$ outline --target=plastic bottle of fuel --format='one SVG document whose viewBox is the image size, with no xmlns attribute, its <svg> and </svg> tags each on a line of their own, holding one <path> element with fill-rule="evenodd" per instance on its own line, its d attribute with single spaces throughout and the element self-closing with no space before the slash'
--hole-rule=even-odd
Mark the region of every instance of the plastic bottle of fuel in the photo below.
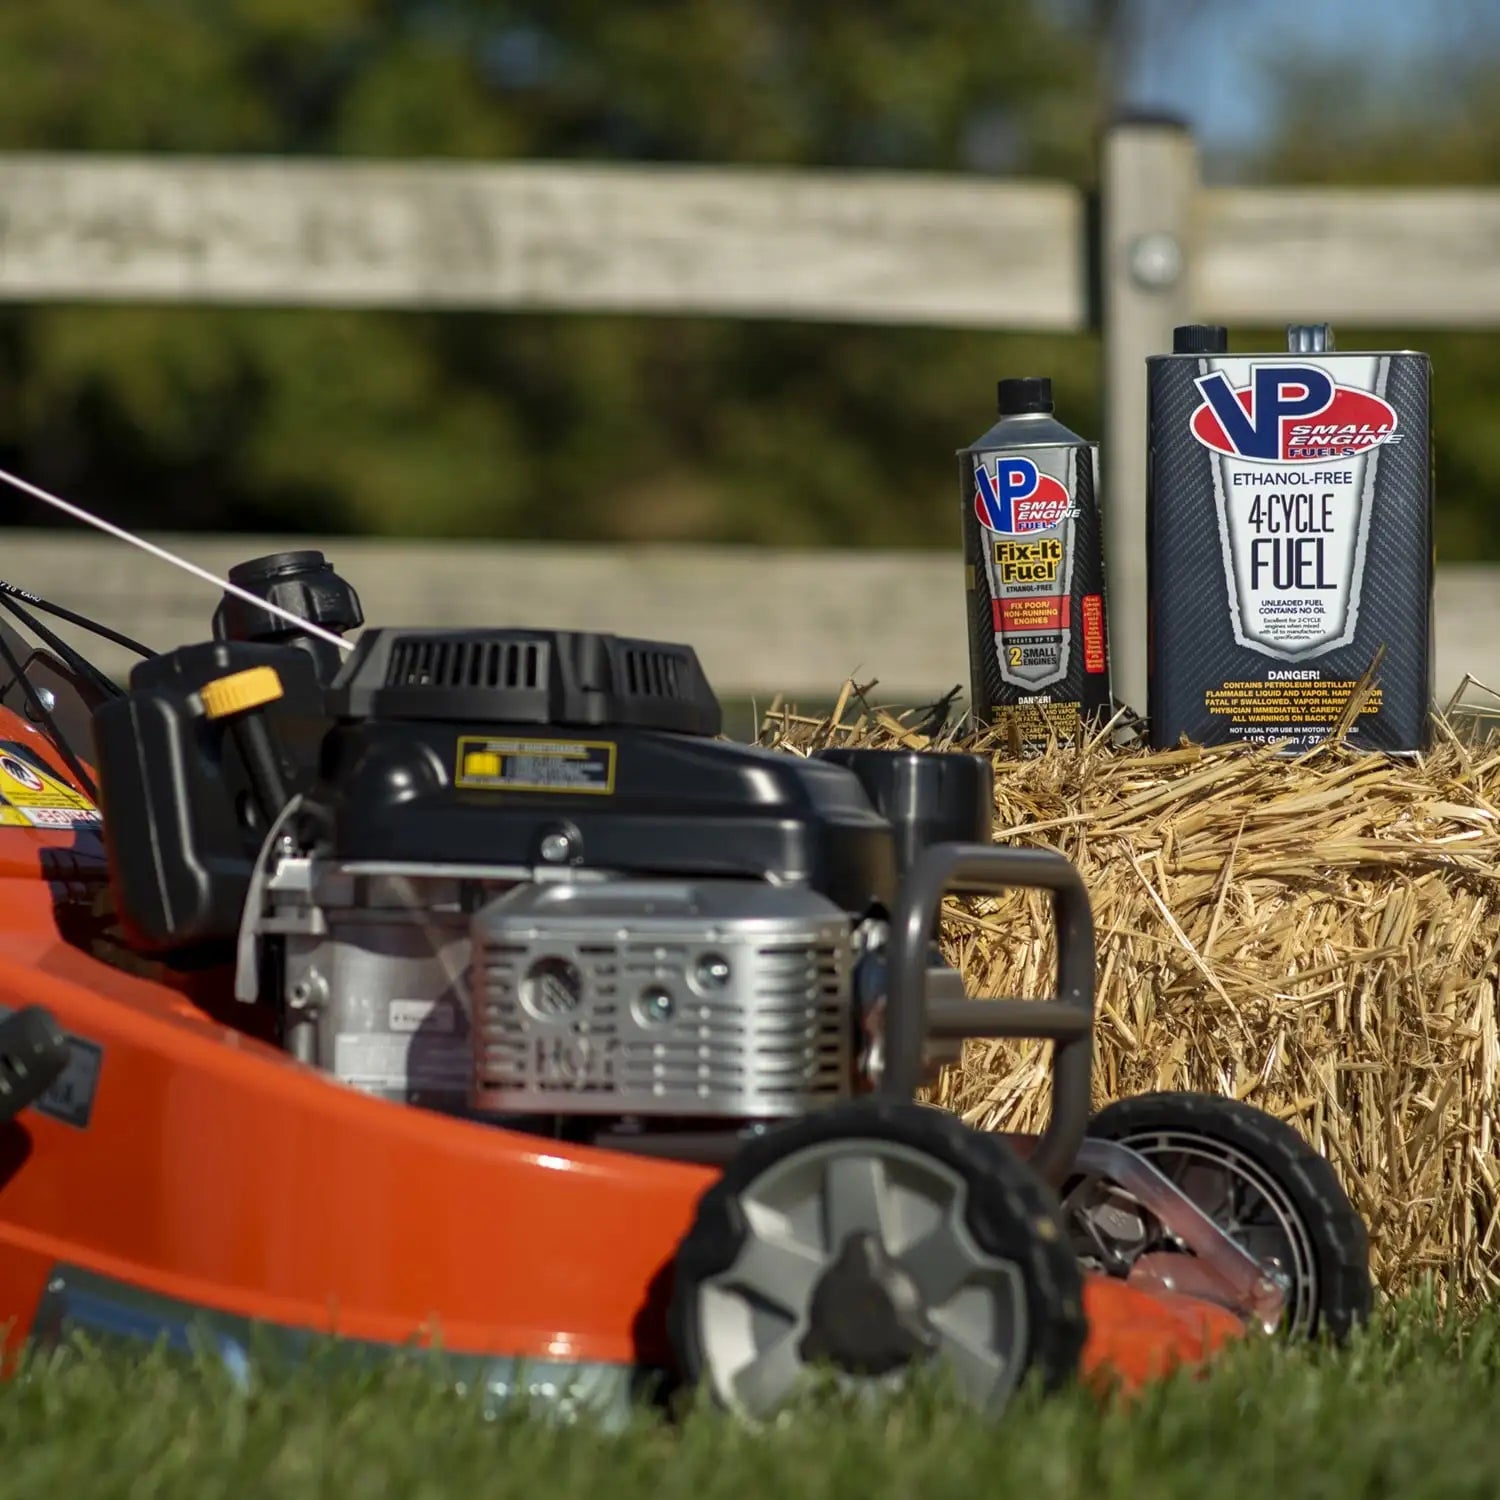
<svg viewBox="0 0 1500 1500">
<path fill-rule="evenodd" d="M 972 714 L 976 727 L 1002 729 L 1001 743 L 1021 752 L 1040 749 L 1053 737 L 1066 744 L 1108 718 L 1112 704 L 1107 638 L 1100 516 L 1097 501 L 1098 450 L 1055 418 L 1050 378 L 1001 379 L 997 388 L 999 421 L 959 454 L 968 613 Z"/>
</svg>

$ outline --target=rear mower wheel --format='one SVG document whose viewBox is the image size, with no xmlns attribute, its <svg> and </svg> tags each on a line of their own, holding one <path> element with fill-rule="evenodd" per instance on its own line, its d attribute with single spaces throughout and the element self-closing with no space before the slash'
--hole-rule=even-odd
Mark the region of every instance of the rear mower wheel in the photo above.
<svg viewBox="0 0 1500 1500">
<path fill-rule="evenodd" d="M 1089 1123 L 1088 1136 L 1124 1144 L 1147 1159 L 1245 1250 L 1284 1280 L 1287 1299 L 1280 1332 L 1292 1338 L 1326 1335 L 1339 1340 L 1368 1318 L 1373 1299 L 1367 1228 L 1326 1160 L 1289 1126 L 1254 1106 L 1223 1097 L 1191 1092 L 1161 1092 L 1124 1099 L 1101 1110 Z M 1147 1210 L 1116 1188 L 1095 1178 L 1079 1177 L 1063 1186 L 1064 1215 L 1075 1248 L 1086 1266 L 1125 1276 L 1140 1255 L 1180 1248 Z"/>
<path fill-rule="evenodd" d="M 919 1366 L 944 1364 L 970 1406 L 997 1416 L 1028 1372 L 1054 1388 L 1076 1373 L 1086 1333 L 1081 1274 L 1061 1228 L 1056 1197 L 1015 1155 L 1003 1155 L 953 1116 L 916 1105 L 858 1101 L 782 1125 L 745 1145 L 704 1198 L 676 1258 L 668 1325 L 681 1376 L 688 1385 L 705 1385 L 718 1404 L 753 1422 L 773 1417 L 820 1370 L 856 1394 L 897 1388 Z"/>
</svg>

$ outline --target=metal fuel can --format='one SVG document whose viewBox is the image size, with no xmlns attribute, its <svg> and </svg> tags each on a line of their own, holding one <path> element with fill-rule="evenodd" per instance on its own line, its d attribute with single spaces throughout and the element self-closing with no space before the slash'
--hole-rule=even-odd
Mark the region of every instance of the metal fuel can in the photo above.
<svg viewBox="0 0 1500 1500">
<path fill-rule="evenodd" d="M 1098 449 L 1056 420 L 1049 378 L 1002 379 L 998 384 L 998 422 L 958 454 L 965 557 L 972 716 L 977 728 L 1000 727 L 1012 746 L 1024 752 L 1043 748 L 1051 737 L 1068 744 L 1108 718 L 1112 705 L 1100 515 L 1097 501 Z"/>
<path fill-rule="evenodd" d="M 1148 713 L 1152 745 L 1284 742 L 1290 754 L 1328 739 L 1349 711 L 1351 693 L 1373 668 L 1373 688 L 1344 738 L 1350 747 L 1405 755 L 1428 747 L 1433 668 L 1433 490 L 1427 355 L 1411 351 L 1341 352 L 1326 325 L 1291 325 L 1285 353 L 1230 355 L 1226 328 L 1195 324 L 1176 329 L 1173 353 L 1148 358 Z"/>
</svg>

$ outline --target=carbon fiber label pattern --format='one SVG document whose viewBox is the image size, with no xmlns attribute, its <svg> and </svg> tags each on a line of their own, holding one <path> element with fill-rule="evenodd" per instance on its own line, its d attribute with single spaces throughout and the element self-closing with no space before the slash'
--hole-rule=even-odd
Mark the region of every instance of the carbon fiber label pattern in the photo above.
<svg viewBox="0 0 1500 1500">
<path fill-rule="evenodd" d="M 1408 753 L 1426 746 L 1432 663 L 1431 471 L 1428 410 L 1429 362 L 1422 354 L 1317 353 L 1252 357 L 1165 355 L 1148 361 L 1148 466 L 1149 712 L 1153 744 L 1281 741 L 1303 748 L 1324 739 L 1343 713 L 1349 694 L 1383 649 L 1374 693 L 1348 740 L 1364 748 Z"/>
<path fill-rule="evenodd" d="M 967 452 L 960 458 L 960 486 L 967 579 L 972 712 L 979 724 L 1002 724 L 1016 729 L 1023 744 L 1044 743 L 1050 731 L 1065 741 L 1078 733 L 1081 721 L 1095 721 L 1111 707 L 1099 517 L 1096 500 L 1097 452 L 1093 446 L 1050 446 Z M 1036 509 L 1030 525 L 1020 507 L 1009 505 L 1003 476 L 1008 465 L 1031 471 L 1039 493 L 1056 499 L 1052 510 Z M 981 522 L 981 511 L 995 524 Z"/>
</svg>

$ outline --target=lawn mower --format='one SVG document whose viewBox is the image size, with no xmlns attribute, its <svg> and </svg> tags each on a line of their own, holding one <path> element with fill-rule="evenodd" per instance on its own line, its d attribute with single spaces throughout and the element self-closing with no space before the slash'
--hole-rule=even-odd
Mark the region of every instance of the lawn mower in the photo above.
<svg viewBox="0 0 1500 1500">
<path fill-rule="evenodd" d="M 1133 1387 L 1257 1332 L 1342 1336 L 1371 1304 L 1365 1229 L 1327 1164 L 1289 1127 L 1242 1103 L 1186 1093 L 1126 1099 L 1090 1117 L 1095 951 L 1089 899 L 1074 865 L 1051 851 L 994 845 L 988 757 L 847 748 L 806 756 L 725 740 L 719 704 L 689 646 L 550 628 L 365 628 L 359 598 L 321 554 L 302 550 L 254 559 L 231 572 L 206 641 L 162 653 L 5 584 L 0 643 L 0 1311 L 13 1350 L 69 1336 L 209 1343 L 242 1368 L 259 1338 L 294 1352 L 324 1334 L 376 1354 L 429 1343 L 490 1389 L 617 1410 L 651 1389 L 696 1388 L 751 1422 L 778 1414 L 812 1378 L 867 1392 L 939 1366 L 974 1409 L 995 1416 L 1029 1377 L 1050 1388 L 1081 1375 Z M 1048 999 L 971 998 L 937 946 L 944 897 L 1021 887 L 1050 892 L 1057 987 Z M 982 1133 L 917 1098 L 970 1037 L 1051 1041 L 1051 1116 L 1035 1139 Z M 143 657 L 122 689 L 44 623 L 48 613 L 110 637 Z"/>
</svg>

